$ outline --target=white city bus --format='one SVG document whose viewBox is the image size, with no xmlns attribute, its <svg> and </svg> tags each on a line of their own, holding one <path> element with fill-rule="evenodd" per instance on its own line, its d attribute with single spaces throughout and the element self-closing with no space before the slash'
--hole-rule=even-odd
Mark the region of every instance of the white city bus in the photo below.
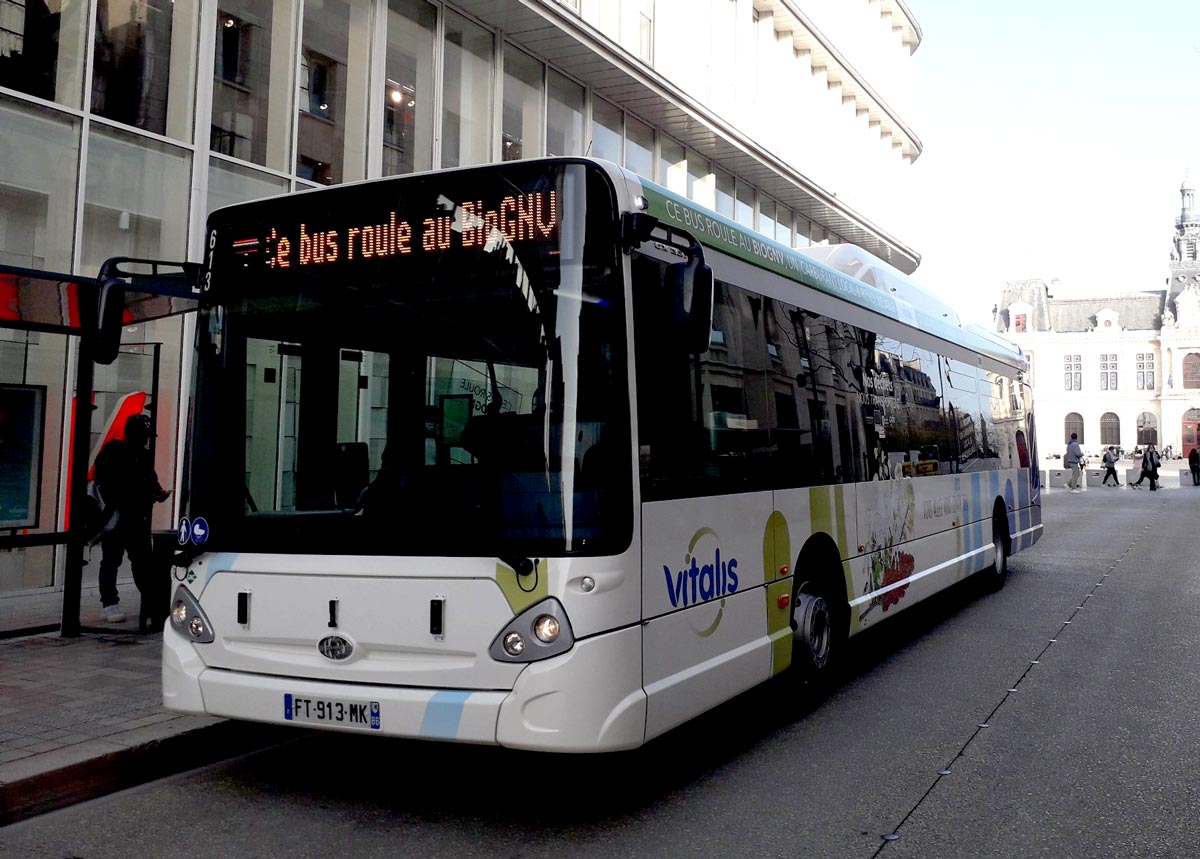
<svg viewBox="0 0 1200 859">
<path fill-rule="evenodd" d="M 228 207 L 210 215 L 203 272 L 185 498 L 172 611 L 164 632 L 164 703 L 173 711 L 367 733 L 558 751 L 601 751 L 634 748 L 780 672 L 819 682 L 836 668 L 847 638 L 976 572 L 1001 585 L 1011 553 L 1032 545 L 1042 532 L 1031 404 L 1021 351 L 991 334 L 958 326 L 953 313 L 892 268 L 852 246 L 794 251 L 604 161 L 558 157 L 376 180 Z M 804 694 L 781 678 L 779 694 Z"/>
</svg>

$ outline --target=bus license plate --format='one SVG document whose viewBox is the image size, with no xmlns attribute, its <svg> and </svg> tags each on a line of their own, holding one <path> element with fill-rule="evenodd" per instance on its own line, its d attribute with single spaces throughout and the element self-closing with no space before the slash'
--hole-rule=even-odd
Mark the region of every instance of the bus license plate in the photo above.
<svg viewBox="0 0 1200 859">
<path fill-rule="evenodd" d="M 310 723 L 342 726 L 373 730 L 381 730 L 381 710 L 379 702 L 371 701 L 348 701 L 324 698 L 311 698 L 284 693 L 284 720 Z"/>
</svg>

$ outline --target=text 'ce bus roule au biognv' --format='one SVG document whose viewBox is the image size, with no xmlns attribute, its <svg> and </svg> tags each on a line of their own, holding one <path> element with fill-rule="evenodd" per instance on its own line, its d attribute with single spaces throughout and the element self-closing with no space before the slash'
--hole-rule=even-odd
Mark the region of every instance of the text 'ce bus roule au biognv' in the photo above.
<svg viewBox="0 0 1200 859">
<path fill-rule="evenodd" d="M 508 243 L 524 241 L 547 241 L 555 235 L 559 221 L 557 191 L 548 191 L 504 197 L 494 209 L 486 209 L 480 201 L 463 202 L 450 213 L 418 219 L 401 219 L 394 210 L 380 223 L 313 227 L 303 222 L 289 235 L 272 226 L 266 237 L 267 265 L 272 268 L 348 263 L 366 259 L 385 258 L 417 252 L 437 253 L 460 249 L 493 250 L 501 238 Z M 258 249 L 259 239 L 234 240 L 234 251 Z"/>
</svg>

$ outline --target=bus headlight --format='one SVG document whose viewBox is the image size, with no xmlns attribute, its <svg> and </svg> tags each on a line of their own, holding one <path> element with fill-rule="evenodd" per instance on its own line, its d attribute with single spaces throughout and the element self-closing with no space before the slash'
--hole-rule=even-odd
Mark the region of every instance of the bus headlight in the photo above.
<svg viewBox="0 0 1200 859">
<path fill-rule="evenodd" d="M 173 628 L 186 638 L 195 643 L 210 643 L 216 639 L 211 624 L 195 598 L 185 586 L 180 585 L 176 590 L 172 603 L 170 618 Z"/>
<path fill-rule="evenodd" d="M 565 610 L 556 598 L 547 598 L 522 612 L 510 621 L 497 635 L 489 649 L 491 658 L 504 662 L 533 662 L 561 654 L 573 647 L 574 638 Z"/>
<path fill-rule="evenodd" d="M 547 614 L 543 614 L 536 619 L 533 628 L 535 636 L 541 641 L 548 644 L 553 643 L 558 637 L 561 628 L 559 622 L 554 616 Z"/>
<path fill-rule="evenodd" d="M 525 648 L 525 644 L 524 640 L 520 634 L 514 631 L 506 634 L 503 640 L 503 647 L 506 653 L 511 656 L 516 657 L 520 656 L 523 652 Z"/>
</svg>

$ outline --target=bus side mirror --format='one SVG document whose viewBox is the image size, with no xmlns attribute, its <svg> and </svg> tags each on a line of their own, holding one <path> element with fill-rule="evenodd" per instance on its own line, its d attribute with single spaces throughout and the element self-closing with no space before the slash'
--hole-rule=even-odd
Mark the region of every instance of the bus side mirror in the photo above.
<svg viewBox="0 0 1200 859">
<path fill-rule="evenodd" d="M 116 360 L 119 350 L 124 321 L 125 299 L 125 282 L 116 278 L 106 278 L 101 281 L 98 302 L 97 327 L 95 334 L 94 362 L 103 365 L 110 365 Z"/>
<path fill-rule="evenodd" d="M 702 354 L 708 350 L 711 337 L 714 279 L 711 267 L 705 264 L 701 255 L 697 252 L 686 262 L 674 263 L 669 266 L 666 277 L 673 294 L 680 296 L 684 318 L 683 332 L 687 351 L 692 354 Z"/>
</svg>

